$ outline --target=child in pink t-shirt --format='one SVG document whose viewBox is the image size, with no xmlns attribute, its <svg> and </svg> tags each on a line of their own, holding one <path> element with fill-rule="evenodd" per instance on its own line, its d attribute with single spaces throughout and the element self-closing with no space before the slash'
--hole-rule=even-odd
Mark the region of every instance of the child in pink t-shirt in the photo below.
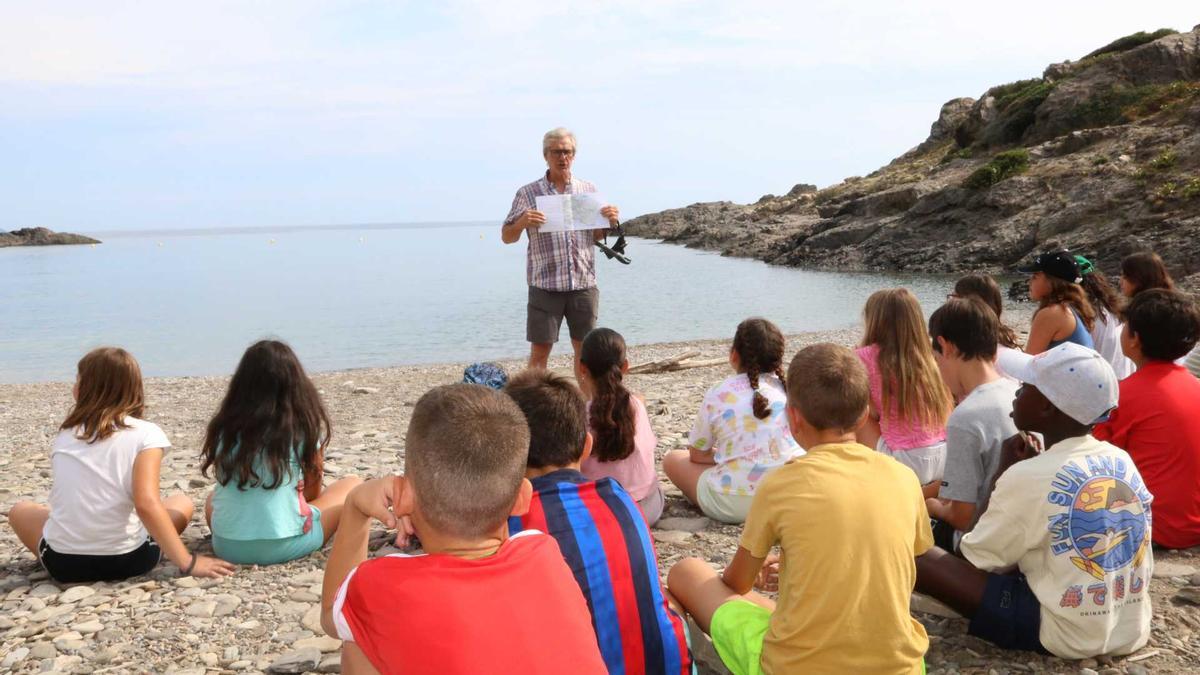
<svg viewBox="0 0 1200 675">
<path fill-rule="evenodd" d="M 879 290 L 869 297 L 864 309 L 865 330 L 863 345 L 855 351 L 868 370 L 871 396 L 870 416 L 858 433 L 859 442 L 891 456 L 913 470 L 924 487 L 935 497 L 945 466 L 945 424 L 952 407 L 952 399 L 933 358 L 932 347 L 919 302 L 906 288 Z"/>
<path fill-rule="evenodd" d="M 654 525 L 661 516 L 664 505 L 664 494 L 655 469 L 655 451 L 657 443 L 644 403 L 623 385 L 623 376 L 629 369 L 624 339 L 618 332 L 606 328 L 596 328 L 587 334 L 581 348 L 579 372 L 583 391 L 590 396 L 588 427 L 593 436 L 593 452 L 581 465 L 581 471 L 590 481 L 612 476 L 640 505 L 648 524 Z"/>
</svg>

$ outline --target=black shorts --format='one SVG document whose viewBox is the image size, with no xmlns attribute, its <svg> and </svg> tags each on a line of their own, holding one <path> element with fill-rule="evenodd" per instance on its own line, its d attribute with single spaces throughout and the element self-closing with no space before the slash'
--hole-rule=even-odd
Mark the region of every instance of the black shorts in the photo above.
<svg viewBox="0 0 1200 675">
<path fill-rule="evenodd" d="M 566 318 L 571 339 L 581 341 L 596 325 L 598 314 L 599 292 L 597 287 L 572 291 L 552 291 L 530 286 L 528 297 L 527 330 L 527 341 L 537 344 L 547 344 L 557 342 L 563 318 Z"/>
<path fill-rule="evenodd" d="M 1030 588 L 1024 576 L 1019 574 L 989 574 L 980 607 L 969 623 L 968 633 L 992 643 L 1000 648 L 1031 651 L 1047 654 L 1040 642 L 1041 605 L 1037 598 Z"/>
<path fill-rule="evenodd" d="M 102 581 L 117 581 L 145 574 L 155 568 L 161 560 L 161 549 L 152 539 L 148 538 L 141 546 L 127 553 L 115 555 L 95 555 L 60 553 L 53 550 L 43 538 L 39 544 L 39 558 L 42 565 L 53 579 L 61 583 L 80 583 Z"/>
</svg>

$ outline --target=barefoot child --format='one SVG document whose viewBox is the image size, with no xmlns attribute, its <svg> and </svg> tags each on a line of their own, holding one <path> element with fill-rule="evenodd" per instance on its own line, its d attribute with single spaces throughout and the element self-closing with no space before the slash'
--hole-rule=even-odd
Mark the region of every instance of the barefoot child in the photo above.
<svg viewBox="0 0 1200 675">
<path fill-rule="evenodd" d="M 100 347 L 81 358 L 73 392 L 75 403 L 51 446 L 52 485 L 48 507 L 28 502 L 18 502 L 9 513 L 9 522 L 23 544 L 35 554 L 52 578 L 61 583 L 115 581 L 144 574 L 155 568 L 164 555 L 185 574 L 202 577 L 215 577 L 233 574 L 234 566 L 222 560 L 188 552 L 179 536 L 191 519 L 194 507 L 189 497 L 180 493 L 162 499 L 159 482 L 163 453 L 170 444 L 160 427 L 144 419 L 144 397 L 141 370 L 131 354 L 120 348 Z"/>
<path fill-rule="evenodd" d="M 588 422 L 594 441 L 592 454 L 582 462 L 582 474 L 593 480 L 609 477 L 616 479 L 638 503 L 648 523 L 653 526 L 660 518 L 664 505 L 664 493 L 657 476 L 655 457 L 657 442 L 643 401 L 624 386 L 623 375 L 629 368 L 624 340 L 620 334 L 608 328 L 595 328 L 583 340 L 580 356 L 581 366 L 578 372 L 581 388 L 591 398 L 588 409 Z"/>
<path fill-rule="evenodd" d="M 455 384 L 429 390 L 415 405 L 406 438 L 405 475 L 370 480 L 350 491 L 326 570 L 322 596 L 322 625 L 328 634 L 343 640 L 342 666 L 345 673 L 456 674 L 502 672 L 545 674 L 568 672 L 595 675 L 606 673 L 586 602 L 554 539 L 530 530 L 509 537 L 507 517 L 527 512 L 532 486 L 524 477 L 530 435 L 524 415 L 509 396 L 475 384 Z M 371 519 L 420 537 L 423 555 L 394 555 L 366 560 Z"/>
<path fill-rule="evenodd" d="M 335 533 L 343 501 L 348 491 L 361 482 L 356 476 L 344 477 L 322 492 L 323 456 L 332 430 L 319 394 L 291 348 L 280 341 L 262 340 L 245 351 L 216 415 L 209 423 L 202 451 L 201 472 L 206 475 L 211 467 L 218 483 L 206 503 L 206 518 L 212 530 L 214 551 L 222 558 L 242 564 L 276 564 L 302 557 L 320 548 Z"/>
<path fill-rule="evenodd" d="M 515 376 L 504 390 L 524 412 L 532 432 L 525 476 L 532 482 L 533 494 L 528 513 L 509 519 L 511 534 L 532 528 L 554 536 L 591 609 L 593 627 L 610 673 L 682 675 L 690 672 L 692 665 L 683 621 L 670 607 L 662 583 L 649 529 L 630 494 L 614 478 L 587 479 L 579 470 L 594 444 L 587 430 L 585 401 L 579 389 L 567 379 L 541 370 L 529 370 Z"/>
<path fill-rule="evenodd" d="M 1071 342 L 1032 357 L 1010 352 L 1005 370 L 1023 382 L 1012 405 L 1013 422 L 1020 431 L 1041 433 L 1045 450 L 1035 446 L 1026 432 L 1006 440 L 989 502 L 972 531 L 963 536 L 960 547 L 964 560 L 935 547 L 917 560 L 918 590 L 939 599 L 970 619 L 969 633 L 1003 648 L 1048 652 L 1065 659 L 1128 654 L 1140 649 L 1149 639 L 1152 610 L 1149 589 L 1152 567 L 1150 494 L 1128 453 L 1089 434 L 1094 424 L 1118 404 L 1118 384 L 1112 368 L 1099 353 Z"/>
<path fill-rule="evenodd" d="M 915 579 L 914 557 L 931 547 L 932 535 L 920 487 L 912 471 L 887 457 L 855 442 L 855 433 L 868 412 L 869 386 L 866 370 L 850 349 L 821 343 L 799 351 L 789 366 L 787 417 L 798 442 L 809 452 L 776 470 L 759 485 L 738 550 L 721 576 L 702 559 L 686 558 L 669 571 L 668 588 L 712 639 L 721 659 L 735 675 L 758 673 L 921 673 L 928 640 L 925 630 L 908 612 Z M 757 582 L 768 591 L 778 577 L 778 604 L 750 590 Z M 777 544 L 782 552 L 778 560 L 769 554 Z"/>
<path fill-rule="evenodd" d="M 804 454 L 789 432 L 784 409 L 787 397 L 782 369 L 784 339 L 780 329 L 764 318 L 749 318 L 737 326 L 729 357 L 734 374 L 707 391 L 689 436 L 689 449 L 669 451 L 663 458 L 663 471 L 691 503 L 697 505 L 710 518 L 733 524 L 744 522 L 757 487 L 766 475 L 792 458 Z"/>
</svg>

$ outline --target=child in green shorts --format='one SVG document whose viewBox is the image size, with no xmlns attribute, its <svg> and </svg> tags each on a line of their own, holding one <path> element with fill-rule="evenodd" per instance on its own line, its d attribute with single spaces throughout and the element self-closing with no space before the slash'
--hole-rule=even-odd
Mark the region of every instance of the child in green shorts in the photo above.
<svg viewBox="0 0 1200 675">
<path fill-rule="evenodd" d="M 932 532 L 916 474 L 893 459 L 855 442 L 855 433 L 868 412 L 869 386 L 866 369 L 850 349 L 830 344 L 818 344 L 802 350 L 792 360 L 787 376 L 789 425 L 797 442 L 809 451 L 768 475 L 754 497 L 739 547 L 729 566 L 720 575 L 703 560 L 688 558 L 672 567 L 667 581 L 671 592 L 710 636 L 725 665 L 734 673 L 853 672 L 921 674 L 928 638 L 923 627 L 910 615 L 909 604 L 916 577 L 914 558 L 932 547 Z M 751 590 L 779 591 L 776 603 Z M 778 558 L 769 554 L 777 544 L 782 552 Z"/>
</svg>

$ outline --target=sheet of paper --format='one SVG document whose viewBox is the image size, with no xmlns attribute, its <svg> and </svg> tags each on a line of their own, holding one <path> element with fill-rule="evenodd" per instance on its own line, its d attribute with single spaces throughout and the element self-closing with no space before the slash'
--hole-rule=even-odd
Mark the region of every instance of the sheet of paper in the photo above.
<svg viewBox="0 0 1200 675">
<path fill-rule="evenodd" d="M 537 196 L 535 200 L 537 210 L 545 214 L 546 222 L 538 228 L 540 232 L 550 232 L 601 229 L 607 229 L 610 225 L 607 219 L 602 216 L 600 210 L 608 204 L 598 193 L 580 193 L 578 194 Z"/>
</svg>

